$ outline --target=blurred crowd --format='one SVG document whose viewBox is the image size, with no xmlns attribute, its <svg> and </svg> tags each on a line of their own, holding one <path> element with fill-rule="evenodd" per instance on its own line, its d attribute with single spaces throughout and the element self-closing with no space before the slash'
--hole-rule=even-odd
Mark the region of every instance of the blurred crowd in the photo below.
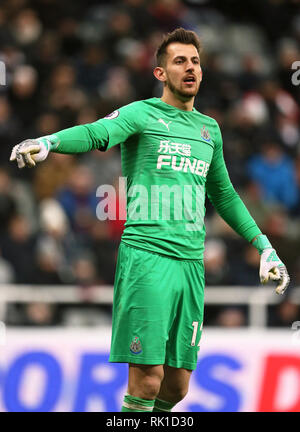
<svg viewBox="0 0 300 432">
<path fill-rule="evenodd" d="M 300 85 L 293 84 L 293 63 L 300 60 L 300 0 L 252 0 L 248 2 L 211 0 L 124 0 L 114 1 L 88 0 L 75 2 L 70 0 L 2 0 L 0 6 L 0 60 L 6 64 L 6 85 L 0 85 L 0 284 L 77 285 L 83 289 L 102 284 L 113 284 L 117 252 L 124 221 L 99 221 L 96 217 L 97 187 L 102 184 L 116 185 L 121 172 L 119 148 L 115 147 L 106 152 L 96 151 L 78 156 L 54 154 L 34 169 L 19 170 L 8 162 L 11 148 L 23 139 L 43 136 L 71 126 L 93 122 L 121 106 L 133 101 L 161 95 L 161 87 L 151 73 L 155 64 L 154 54 L 163 34 L 180 26 L 196 31 L 203 43 L 202 64 L 204 77 L 196 103 L 196 108 L 219 122 L 223 134 L 225 158 L 232 181 L 256 221 L 287 265 L 292 281 L 289 293 L 300 284 L 300 123 Z M 259 284 L 258 271 L 259 257 L 255 249 L 240 238 L 224 223 L 207 201 L 207 237 L 205 257 L 206 273 L 206 287 L 232 285 L 256 288 Z M 6 323 L 13 325 L 42 325 L 98 323 L 106 319 L 110 323 L 110 308 L 79 309 L 32 303 L 28 305 L 12 304 L 7 310 Z M 247 326 L 248 315 L 245 307 L 206 307 L 206 325 Z M 288 326 L 300 317 L 299 306 L 293 303 L 288 293 L 281 302 L 269 310 L 268 326 Z"/>
</svg>

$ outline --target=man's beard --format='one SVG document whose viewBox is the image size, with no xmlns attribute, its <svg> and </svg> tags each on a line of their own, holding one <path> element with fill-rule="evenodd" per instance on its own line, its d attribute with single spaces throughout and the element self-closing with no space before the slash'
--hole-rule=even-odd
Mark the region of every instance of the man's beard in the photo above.
<svg viewBox="0 0 300 432">
<path fill-rule="evenodd" d="M 196 89 L 194 93 L 186 92 L 179 89 L 175 87 L 175 85 L 171 82 L 172 81 L 168 78 L 165 84 L 165 85 L 169 87 L 170 91 L 176 96 L 180 98 L 182 100 L 187 101 L 191 99 L 197 95 L 199 89 L 199 85 Z"/>
</svg>

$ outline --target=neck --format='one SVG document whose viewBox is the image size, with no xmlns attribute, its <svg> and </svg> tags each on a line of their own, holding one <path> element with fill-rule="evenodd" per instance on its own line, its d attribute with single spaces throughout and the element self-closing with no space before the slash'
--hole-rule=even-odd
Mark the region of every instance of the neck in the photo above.
<svg viewBox="0 0 300 432">
<path fill-rule="evenodd" d="M 185 111 L 192 111 L 194 105 L 194 101 L 195 97 L 192 97 L 188 99 L 182 98 L 182 99 L 177 95 L 169 91 L 165 91 L 167 90 L 165 88 L 162 96 L 161 100 L 166 103 L 170 105 Z"/>
</svg>

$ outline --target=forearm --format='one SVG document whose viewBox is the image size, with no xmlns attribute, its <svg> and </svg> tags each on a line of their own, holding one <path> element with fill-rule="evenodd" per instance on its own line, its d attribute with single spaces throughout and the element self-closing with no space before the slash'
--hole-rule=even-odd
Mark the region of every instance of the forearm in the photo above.
<svg viewBox="0 0 300 432">
<path fill-rule="evenodd" d="M 47 137 L 50 142 L 50 151 L 58 153 L 69 154 L 85 153 L 97 149 L 105 149 L 108 142 L 108 133 L 104 126 L 96 122 L 89 124 L 76 126 L 62 130 Z"/>
</svg>

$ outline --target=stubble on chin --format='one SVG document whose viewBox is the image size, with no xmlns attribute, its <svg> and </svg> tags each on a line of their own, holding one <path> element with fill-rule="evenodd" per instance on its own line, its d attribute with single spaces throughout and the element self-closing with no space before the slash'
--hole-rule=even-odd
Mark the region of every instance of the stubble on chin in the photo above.
<svg viewBox="0 0 300 432">
<path fill-rule="evenodd" d="M 165 84 L 166 84 L 172 93 L 176 96 L 183 99 L 188 100 L 196 96 L 198 92 L 199 88 L 199 85 L 196 91 L 192 93 L 183 91 L 183 90 L 176 88 L 174 84 L 169 80 L 167 80 Z"/>
</svg>

